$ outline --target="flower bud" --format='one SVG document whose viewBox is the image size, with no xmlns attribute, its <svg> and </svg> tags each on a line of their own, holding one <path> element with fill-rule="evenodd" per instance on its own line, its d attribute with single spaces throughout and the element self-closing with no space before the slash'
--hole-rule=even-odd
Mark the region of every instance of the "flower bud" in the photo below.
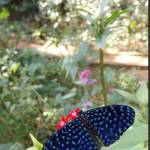
<svg viewBox="0 0 150 150">
<path fill-rule="evenodd" d="M 126 74 L 122 74 L 119 79 L 118 83 L 119 83 L 121 87 L 127 88 L 128 87 L 135 88 L 135 86 L 137 82 L 137 78 L 133 75 L 129 73 L 124 73 Z"/>
</svg>

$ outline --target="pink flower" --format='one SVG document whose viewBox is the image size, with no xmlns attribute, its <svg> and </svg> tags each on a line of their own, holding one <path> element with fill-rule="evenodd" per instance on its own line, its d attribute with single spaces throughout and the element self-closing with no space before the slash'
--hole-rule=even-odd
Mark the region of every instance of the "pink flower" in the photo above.
<svg viewBox="0 0 150 150">
<path fill-rule="evenodd" d="M 114 88 L 110 88 L 109 90 L 112 94 L 113 92 L 114 94 L 115 90 Z"/>
<path fill-rule="evenodd" d="M 84 83 L 88 81 L 88 77 L 85 77 L 81 79 L 81 82 Z"/>
<path fill-rule="evenodd" d="M 70 119 L 72 120 L 76 118 L 77 115 L 78 117 L 78 112 L 80 108 L 77 108 L 74 112 L 73 110 L 69 113 L 71 114 L 66 117 L 72 118 Z"/>
<path fill-rule="evenodd" d="M 91 73 L 91 71 L 89 70 L 85 70 L 82 72 L 81 73 L 79 77 L 80 78 L 82 83 L 86 83 L 90 85 L 94 84 L 93 83 L 93 80 L 88 78 L 88 77 Z"/>
<path fill-rule="evenodd" d="M 85 70 L 82 72 L 81 73 L 79 77 L 80 79 L 87 78 L 91 73 L 91 71 L 89 70 Z"/>
<path fill-rule="evenodd" d="M 111 97 L 110 96 L 110 94 L 107 94 L 107 98 Z"/>
<path fill-rule="evenodd" d="M 58 126 L 56 130 L 57 131 L 58 130 L 65 125 L 65 124 L 69 118 L 67 115 L 66 119 L 64 116 L 62 116 L 61 121 L 56 124 Z"/>
<path fill-rule="evenodd" d="M 84 102 L 84 106 L 86 107 L 90 106 L 90 102 L 88 100 Z"/>
</svg>

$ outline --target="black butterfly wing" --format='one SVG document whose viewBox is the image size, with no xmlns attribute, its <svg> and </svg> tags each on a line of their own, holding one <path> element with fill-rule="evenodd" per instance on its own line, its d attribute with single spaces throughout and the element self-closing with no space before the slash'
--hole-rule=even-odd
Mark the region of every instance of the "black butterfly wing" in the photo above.
<svg viewBox="0 0 150 150">
<path fill-rule="evenodd" d="M 79 117 L 75 119 L 67 124 L 63 127 L 57 131 L 46 141 L 45 145 L 44 145 L 42 150 L 100 150 L 100 149 L 95 143 L 85 127 L 84 126 L 80 121 Z"/>
<path fill-rule="evenodd" d="M 133 124 L 134 120 L 135 113 L 133 109 L 130 107 L 123 105 L 109 105 L 111 106 L 107 106 L 94 109 L 85 112 L 89 119 L 96 129 L 98 135 L 102 141 L 104 145 L 105 146 L 109 146 L 109 145 L 114 143 L 117 139 L 118 140 L 123 133 L 125 131 Z"/>
</svg>

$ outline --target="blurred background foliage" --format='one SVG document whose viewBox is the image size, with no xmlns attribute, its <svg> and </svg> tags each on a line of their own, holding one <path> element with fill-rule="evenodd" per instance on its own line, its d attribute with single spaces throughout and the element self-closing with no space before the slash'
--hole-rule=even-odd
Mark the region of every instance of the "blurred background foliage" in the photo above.
<svg viewBox="0 0 150 150">
<path fill-rule="evenodd" d="M 68 115 L 70 111 L 80 106 L 85 111 L 84 103 L 87 99 L 90 100 L 89 108 L 97 107 L 103 105 L 102 96 L 100 93 L 102 89 L 99 79 L 99 75 L 93 74 L 91 75 L 95 80 L 92 89 L 89 85 L 85 88 L 78 79 L 78 75 L 83 69 L 88 68 L 92 61 L 88 61 L 85 59 L 87 50 L 90 56 L 97 56 L 96 52 L 89 49 L 89 43 L 86 41 L 93 41 L 92 30 L 88 22 L 79 17 L 78 9 L 83 9 L 92 12 L 96 14 L 101 2 L 98 0 L 44 0 L 0 0 L 0 104 L 0 134 L 0 150 L 10 149 L 17 150 L 22 150 L 32 145 L 29 135 L 31 133 L 43 144 L 52 132 L 54 132 L 56 128 L 55 124 L 60 120 L 61 115 Z M 128 1 L 120 0 L 112 0 L 106 8 L 108 17 L 113 12 L 117 12 L 130 7 L 133 10 L 128 13 L 122 15 L 116 20 L 112 22 L 115 27 L 117 26 L 107 40 L 107 47 L 119 49 L 121 51 L 136 51 L 142 53 L 147 50 L 148 24 L 148 0 L 132 0 Z M 77 48 L 77 54 L 72 57 L 69 56 L 64 59 L 44 54 L 33 49 L 17 49 L 16 45 L 22 38 L 26 38 L 28 40 L 40 40 L 53 44 L 57 44 L 61 43 L 65 45 L 68 41 L 72 44 L 82 45 Z M 107 84 L 106 89 L 113 88 L 119 88 L 117 82 L 118 78 L 125 69 L 126 68 L 117 69 L 110 67 L 105 67 L 105 79 Z M 111 95 L 108 99 L 108 104 L 135 104 L 127 98 L 122 96 L 117 92 L 111 93 L 107 93 Z M 136 90 L 141 86 L 137 83 Z M 133 66 L 132 71 L 136 70 Z"/>
<path fill-rule="evenodd" d="M 83 8 L 88 11 L 89 9 L 91 12 L 98 13 L 94 11 L 99 8 L 100 4 L 100 0 L 93 1 L 93 0 L 58 0 L 53 1 L 51 0 L 21 0 L 23 1 L 15 0 L 0 0 L 0 9 L 5 8 L 11 13 L 7 20 L 1 20 L 0 22 L 1 26 L 0 30 L 1 34 L 1 39 L 8 34 L 12 37 L 18 38 L 18 36 L 32 38 L 41 39 L 45 41 L 49 40 L 54 42 L 60 42 L 63 38 L 63 41 L 68 40 L 66 41 L 72 42 L 72 40 L 78 42 L 82 40 L 86 41 L 93 38 L 92 36 L 88 34 L 91 29 L 87 27 L 86 21 L 81 18 L 77 17 L 77 13 L 78 13 L 77 9 Z M 128 1 L 118 0 L 112 0 L 108 6 L 106 7 L 107 11 L 107 16 L 110 16 L 111 13 L 115 11 L 120 11 L 126 8 L 130 7 L 133 9 L 130 13 L 121 15 L 121 19 L 115 20 L 115 26 L 118 26 L 113 34 L 111 34 L 107 42 L 110 48 L 111 47 L 120 49 L 122 51 L 143 51 L 144 48 L 147 48 L 147 40 L 148 34 L 147 36 L 148 26 L 148 0 L 135 0 L 137 1 L 132 0 Z M 119 25 L 125 25 L 129 27 L 127 28 L 123 27 Z M 119 31 L 118 28 L 122 28 Z"/>
</svg>

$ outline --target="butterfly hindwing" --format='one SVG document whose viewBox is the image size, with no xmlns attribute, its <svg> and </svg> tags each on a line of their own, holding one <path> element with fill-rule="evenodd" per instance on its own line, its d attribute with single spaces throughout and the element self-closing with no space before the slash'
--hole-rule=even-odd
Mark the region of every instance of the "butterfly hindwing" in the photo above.
<svg viewBox="0 0 150 150">
<path fill-rule="evenodd" d="M 45 145 L 44 145 L 42 150 L 100 150 L 100 149 L 95 143 L 87 131 L 87 130 L 84 126 L 80 121 L 79 118 L 77 118 L 67 124 L 63 127 L 57 131 L 46 141 Z"/>
<path fill-rule="evenodd" d="M 96 129 L 99 137 L 102 141 L 104 145 L 104 146 L 108 146 L 111 144 L 112 144 L 117 140 L 118 140 L 123 133 L 125 131 L 133 124 L 134 120 L 135 113 L 133 109 L 130 107 L 123 105 L 109 105 L 111 106 L 107 106 L 93 109 L 86 112 L 85 113 L 88 117 L 89 119 Z"/>
</svg>

